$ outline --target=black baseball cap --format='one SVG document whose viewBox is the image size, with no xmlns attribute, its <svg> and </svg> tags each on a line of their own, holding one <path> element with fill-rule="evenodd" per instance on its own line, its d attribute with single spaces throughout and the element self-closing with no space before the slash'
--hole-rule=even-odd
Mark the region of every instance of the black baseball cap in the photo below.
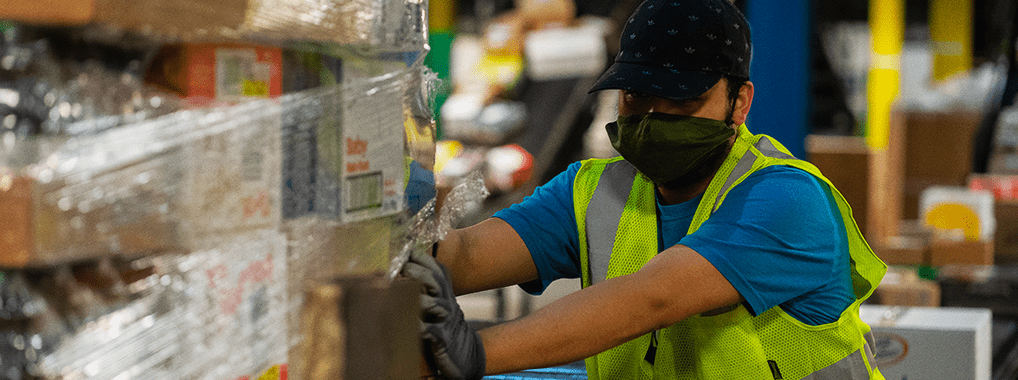
<svg viewBox="0 0 1018 380">
<path fill-rule="evenodd" d="M 589 92 L 610 89 L 635 91 L 669 99 L 682 100 L 697 97 L 713 87 L 722 77 L 727 76 L 748 80 L 752 55 L 752 48 L 750 28 L 743 14 L 728 0 L 646 0 L 636 9 L 623 28 L 620 44 L 620 51 L 613 63 L 599 78 Z"/>
</svg>

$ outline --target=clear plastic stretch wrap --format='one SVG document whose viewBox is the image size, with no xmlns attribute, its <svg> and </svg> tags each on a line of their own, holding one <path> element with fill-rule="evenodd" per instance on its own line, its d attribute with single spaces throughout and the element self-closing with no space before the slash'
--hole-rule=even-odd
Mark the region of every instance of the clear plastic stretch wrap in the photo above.
<svg viewBox="0 0 1018 380">
<path fill-rule="evenodd" d="M 87 27 L 94 38 L 110 41 L 123 41 L 125 37 L 166 42 L 189 41 L 257 41 L 261 43 L 284 45 L 295 42 L 313 42 L 363 47 L 385 51 L 408 51 L 417 49 L 427 44 L 427 0 L 222 0 L 213 2 L 197 0 L 68 0 L 50 4 L 49 0 L 42 3 L 20 2 L 7 4 L 0 12 L 0 19 L 47 25 Z"/>
<path fill-rule="evenodd" d="M 427 30 L 425 14 L 428 1 L 420 0 L 390 1 L 366 0 L 248 0 L 250 9 L 244 22 L 236 31 L 242 36 L 261 38 L 326 42 L 348 45 L 369 46 L 389 51 L 407 51 L 427 43 Z"/>
<path fill-rule="evenodd" d="M 145 11 L 129 1 L 99 0 L 84 29 L 48 29 L 29 24 L 6 23 L 0 62 L 0 266 L 0 321 L 0 379 L 286 379 L 292 355 L 306 336 L 299 321 L 309 287 L 346 276 L 385 276 L 412 247 L 425 247 L 444 237 L 438 214 L 455 216 L 456 200 L 436 214 L 434 177 L 435 123 L 431 112 L 436 75 L 421 64 L 427 51 L 425 2 L 407 0 L 313 1 L 275 0 L 211 3 L 145 0 Z M 214 97 L 201 97 L 152 79 L 153 68 L 158 66 L 169 40 L 184 64 L 206 56 L 215 58 Z M 197 7 L 245 8 L 244 17 L 231 26 L 209 24 L 200 13 L 183 17 L 179 26 L 154 27 L 155 13 Z M 246 43 L 270 43 L 281 61 L 262 60 L 272 50 L 244 50 L 234 45 L 189 45 L 188 38 L 214 35 Z M 239 90 L 220 98 L 224 75 L 234 75 L 229 64 L 240 65 Z M 91 58 L 62 52 L 68 41 L 86 41 Z M 116 28 L 145 32 L 116 47 Z M 273 79 L 282 78 L 281 92 L 255 78 L 267 72 Z M 98 16 L 116 2 L 125 8 L 115 16 Z M 121 22 L 104 24 L 103 17 Z"/>
</svg>

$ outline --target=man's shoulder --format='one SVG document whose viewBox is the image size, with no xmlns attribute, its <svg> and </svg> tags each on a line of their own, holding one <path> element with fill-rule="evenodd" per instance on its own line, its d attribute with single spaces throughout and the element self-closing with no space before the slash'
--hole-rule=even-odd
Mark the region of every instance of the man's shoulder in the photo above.
<svg viewBox="0 0 1018 380">
<path fill-rule="evenodd" d="M 573 178 L 580 176 L 600 176 L 609 165 L 622 165 L 629 168 L 635 173 L 635 168 L 620 156 L 608 158 L 591 158 L 575 162 L 568 167 L 563 173 Z"/>
<path fill-rule="evenodd" d="M 807 171 L 799 168 L 787 165 L 773 165 L 759 169 L 748 176 L 741 184 L 743 189 L 749 190 L 748 187 L 752 187 L 752 191 L 764 191 L 790 195 L 794 195 L 797 197 L 808 194 L 814 194 L 819 195 L 823 193 L 823 187 L 820 179 Z"/>
<path fill-rule="evenodd" d="M 575 162 L 569 166 L 572 167 L 583 168 L 599 166 L 604 166 L 612 163 L 621 161 L 625 161 L 623 157 L 619 156 L 614 157 L 606 158 L 590 158 Z"/>
<path fill-rule="evenodd" d="M 779 178 L 789 179 L 798 178 L 806 179 L 815 178 L 814 176 L 805 170 L 791 165 L 777 164 L 779 165 L 772 165 L 764 167 L 751 174 L 753 176 L 762 176 L 770 179 Z"/>
</svg>

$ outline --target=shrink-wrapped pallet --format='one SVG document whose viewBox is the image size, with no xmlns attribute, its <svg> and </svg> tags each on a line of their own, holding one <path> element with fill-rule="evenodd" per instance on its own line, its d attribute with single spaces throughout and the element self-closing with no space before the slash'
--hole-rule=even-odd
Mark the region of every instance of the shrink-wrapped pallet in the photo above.
<svg viewBox="0 0 1018 380">
<path fill-rule="evenodd" d="M 17 16 L 0 49 L 0 255 L 0 378 L 83 379 L 192 379 L 287 378 L 291 351 L 304 341 L 297 319 L 307 287 L 328 278 L 384 274 L 407 252 L 433 243 L 435 127 L 430 102 L 434 75 L 422 65 L 426 44 L 424 3 L 413 1 L 312 1 L 208 2 L 95 0 L 88 14 L 43 18 L 36 6 Z M 174 87 L 165 74 L 193 73 L 211 55 L 216 77 L 200 76 L 196 87 Z M 210 95 L 192 96 L 192 88 L 225 82 Z"/>
</svg>

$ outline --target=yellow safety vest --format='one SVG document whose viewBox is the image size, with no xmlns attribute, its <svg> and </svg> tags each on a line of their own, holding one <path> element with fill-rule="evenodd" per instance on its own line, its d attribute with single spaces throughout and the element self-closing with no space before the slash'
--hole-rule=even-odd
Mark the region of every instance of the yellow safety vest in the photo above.
<svg viewBox="0 0 1018 380">
<path fill-rule="evenodd" d="M 836 322 L 815 326 L 804 324 L 776 306 L 754 317 L 741 304 L 728 312 L 712 316 L 698 315 L 625 343 L 585 360 L 589 379 L 853 379 L 884 379 L 873 362 L 870 327 L 859 319 L 859 306 L 880 282 L 887 267 L 872 251 L 860 232 L 847 203 L 840 193 L 812 164 L 795 158 L 780 143 L 765 135 L 752 135 L 743 124 L 733 149 L 705 192 L 687 233 L 693 233 L 721 204 L 730 190 L 754 172 L 770 165 L 787 165 L 805 170 L 827 184 L 840 210 L 846 230 L 851 258 L 851 277 L 855 301 L 844 311 Z M 654 185 L 622 158 L 584 160 L 574 182 L 574 205 L 579 235 L 583 286 L 635 272 L 659 252 Z M 653 365 L 647 359 L 651 349 L 654 353 Z"/>
</svg>

